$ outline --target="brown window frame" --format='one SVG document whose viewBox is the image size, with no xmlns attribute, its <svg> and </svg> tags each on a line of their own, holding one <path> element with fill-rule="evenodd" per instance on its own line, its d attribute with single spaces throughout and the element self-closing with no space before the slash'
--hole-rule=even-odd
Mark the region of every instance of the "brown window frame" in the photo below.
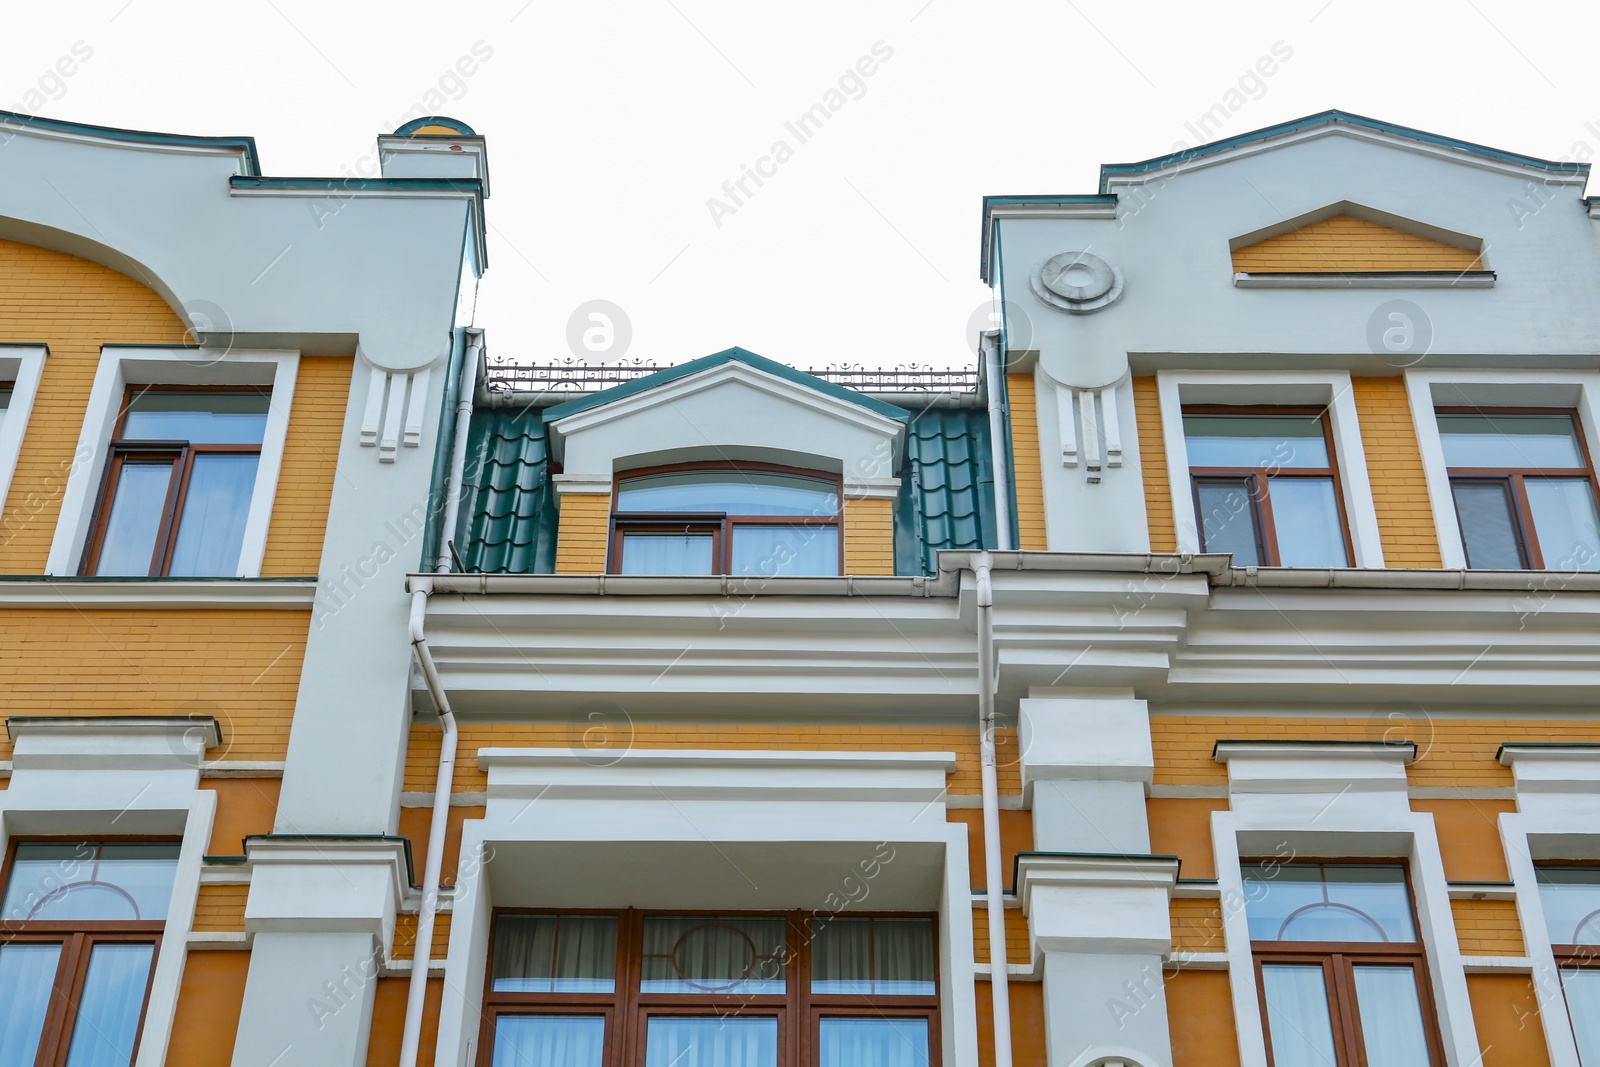
<svg viewBox="0 0 1600 1067">
<path fill-rule="evenodd" d="M 1251 941 L 1252 962 L 1268 1065 L 1274 1065 L 1270 1024 L 1262 967 L 1264 963 L 1322 964 L 1338 1067 L 1366 1067 L 1365 1047 L 1354 985 L 1353 967 L 1360 964 L 1413 966 L 1431 1067 L 1445 1067 L 1442 1042 L 1425 945 L 1420 939 L 1421 928 L 1409 864 L 1382 858 L 1362 857 L 1317 858 L 1300 856 L 1291 861 L 1270 857 L 1241 857 L 1241 865 L 1257 863 L 1291 866 L 1336 865 L 1399 866 L 1402 870 L 1413 926 L 1420 940 L 1407 942 Z"/>
<path fill-rule="evenodd" d="M 1242 484 L 1249 503 L 1260 566 L 1282 567 L 1267 479 L 1278 477 L 1311 477 L 1332 479 L 1347 567 L 1354 566 L 1356 560 L 1329 408 L 1325 406 L 1285 405 L 1181 405 L 1179 431 L 1183 433 L 1181 417 L 1189 415 L 1278 416 L 1318 416 L 1330 465 L 1326 467 L 1189 467 L 1189 475 L 1198 536 L 1202 552 L 1207 551 L 1205 517 L 1200 497 L 1201 484 Z"/>
<path fill-rule="evenodd" d="M 1559 415 L 1567 417 L 1573 426 L 1577 443 L 1586 465 L 1580 468 L 1475 467 L 1445 467 L 1464 556 L 1472 567 L 1465 534 L 1453 492 L 1457 484 L 1500 484 L 1509 497 L 1513 533 L 1523 565 L 1522 570 L 1548 570 L 1538 538 L 1525 486 L 1525 478 L 1587 478 L 1596 503 L 1600 507 L 1600 483 L 1577 410 L 1565 408 L 1441 406 L 1434 409 L 1435 419 L 1440 415 Z"/>
<path fill-rule="evenodd" d="M 135 1059 L 139 1048 L 167 920 L 155 921 L 58 921 L 0 920 L 0 944 L 31 943 L 58 944 L 62 946 L 33 1067 L 64 1067 L 70 1048 L 93 947 L 105 943 L 151 944 L 151 961 L 133 1044 Z M 174 838 L 142 836 L 70 837 L 31 836 L 11 838 L 0 871 L 0 896 L 9 886 L 18 844 L 29 843 L 103 844 L 133 841 L 177 842 Z"/>
<path fill-rule="evenodd" d="M 1563 996 L 1563 1004 L 1567 1007 L 1569 1026 L 1575 1026 L 1572 1008 L 1567 998 L 1565 976 L 1570 971 L 1589 969 L 1600 969 L 1600 944 L 1564 944 L 1551 942 L 1552 951 L 1559 975 L 1560 986 Z M 1535 862 L 1536 869 L 1557 868 L 1579 868 L 1600 872 L 1600 866 L 1591 860 L 1558 860 L 1542 859 Z M 1585 924 L 1580 922 L 1579 927 Z"/>
<path fill-rule="evenodd" d="M 147 577 L 162 577 L 168 574 L 177 540 L 195 457 L 212 454 L 262 454 L 263 445 L 196 444 L 184 441 L 125 440 L 121 437 L 132 402 L 136 396 L 148 391 L 171 392 L 188 391 L 218 394 L 252 394 L 270 397 L 271 389 L 264 387 L 212 387 L 169 385 L 127 387 L 114 430 L 106 465 L 79 571 L 80 575 L 93 576 L 97 571 L 122 470 L 129 460 L 169 462 L 171 466 L 167 492 Z"/>
<path fill-rule="evenodd" d="M 603 1067 L 643 1067 L 646 1026 L 649 1015 L 772 1017 L 778 1018 L 778 1067 L 815 1067 L 818 1061 L 821 1019 L 845 1017 L 895 1017 L 927 1019 L 931 1067 L 941 1067 L 940 1005 L 943 993 L 942 976 L 935 966 L 934 993 L 926 996 L 831 994 L 812 994 L 810 921 L 834 919 L 831 913 L 754 911 L 738 909 L 602 909 L 494 908 L 492 921 L 504 915 L 589 915 L 618 917 L 616 981 L 612 993 L 511 993 L 494 991 L 494 927 L 491 923 L 489 957 L 486 966 L 476 1067 L 492 1067 L 497 1021 L 501 1015 L 603 1015 L 607 1019 Z M 650 915 L 785 918 L 787 924 L 784 994 L 641 993 L 643 920 Z M 933 920 L 934 960 L 939 959 L 939 926 L 936 914 L 923 912 L 850 912 L 837 918 L 920 918 Z"/>
<path fill-rule="evenodd" d="M 707 576 L 730 576 L 734 526 L 759 525 L 830 527 L 837 529 L 838 554 L 836 575 L 844 574 L 844 539 L 842 477 L 831 473 L 784 465 L 753 462 L 718 462 L 673 464 L 634 469 L 614 474 L 608 538 L 607 574 L 620 574 L 623 560 L 623 538 L 628 533 L 658 533 L 711 534 L 713 538 L 713 568 Z M 617 508 L 622 482 L 645 476 L 675 473 L 706 473 L 720 471 L 773 473 L 791 475 L 831 484 L 839 507 L 833 516 L 746 516 L 717 512 L 619 512 Z M 750 575 L 758 579 L 766 576 Z"/>
</svg>

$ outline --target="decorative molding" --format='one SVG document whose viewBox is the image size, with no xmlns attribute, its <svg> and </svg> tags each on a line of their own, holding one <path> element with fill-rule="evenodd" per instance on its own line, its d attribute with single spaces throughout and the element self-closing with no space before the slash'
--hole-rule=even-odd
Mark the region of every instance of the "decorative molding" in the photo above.
<svg viewBox="0 0 1600 1067">
<path fill-rule="evenodd" d="M 1120 270 L 1106 260 L 1086 250 L 1073 250 L 1051 256 L 1036 267 L 1030 278 L 1030 287 L 1034 295 L 1047 306 L 1073 314 L 1088 314 L 1113 304 L 1122 295 L 1124 280 Z M 1082 281 L 1068 281 L 1069 276 L 1082 277 Z"/>
<path fill-rule="evenodd" d="M 550 477 L 558 499 L 568 495 L 603 495 L 610 497 L 613 486 L 611 477 L 576 474 L 556 474 Z"/>
<path fill-rule="evenodd" d="M 179 610 L 215 608 L 309 610 L 314 604 L 316 580 L 141 578 L 137 579 L 46 577 L 0 580 L 0 607 L 42 609 L 84 609 Z"/>
<path fill-rule="evenodd" d="M 1235 272 L 1232 282 L 1236 288 L 1259 289 L 1484 289 L 1494 287 L 1497 276 L 1494 271 L 1431 271 L 1331 272 Z"/>
<path fill-rule="evenodd" d="M 369 362 L 370 374 L 359 439 L 362 447 L 377 447 L 379 463 L 392 463 L 397 460 L 399 445 L 409 448 L 419 447 L 426 413 L 426 405 L 431 372 L 427 367 L 412 373 L 399 373 L 386 370 Z"/>
<path fill-rule="evenodd" d="M 1124 449 L 1118 409 L 1120 382 L 1096 388 L 1079 388 L 1053 381 L 1056 393 L 1062 466 L 1077 469 L 1081 459 L 1088 483 L 1099 484 L 1104 469 L 1121 468 L 1124 463 Z"/>
</svg>

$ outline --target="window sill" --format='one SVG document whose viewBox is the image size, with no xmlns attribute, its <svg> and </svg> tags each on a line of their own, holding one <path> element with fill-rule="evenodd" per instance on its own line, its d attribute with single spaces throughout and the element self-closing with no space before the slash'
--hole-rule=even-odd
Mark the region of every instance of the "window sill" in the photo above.
<svg viewBox="0 0 1600 1067">
<path fill-rule="evenodd" d="M 300 610 L 312 608 L 316 590 L 316 578 L 229 578 L 225 579 L 118 577 L 0 576 L 0 607 L 166 609 L 233 608 Z"/>
<path fill-rule="evenodd" d="M 1236 288 L 1305 289 L 1392 289 L 1489 288 L 1494 286 L 1497 278 L 1495 271 L 1385 271 L 1381 272 L 1239 272 L 1234 274 L 1233 283 Z"/>
</svg>

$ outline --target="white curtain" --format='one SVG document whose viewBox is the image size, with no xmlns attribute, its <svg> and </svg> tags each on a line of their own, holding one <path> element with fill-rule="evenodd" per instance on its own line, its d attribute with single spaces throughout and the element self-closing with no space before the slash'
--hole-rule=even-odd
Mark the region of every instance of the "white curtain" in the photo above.
<svg viewBox="0 0 1600 1067">
<path fill-rule="evenodd" d="M 14 943 L 0 945 L 0 1065 L 24 1065 L 28 1067 L 34 1063 L 61 948 L 60 944 Z"/>
<path fill-rule="evenodd" d="M 1275 1067 L 1338 1067 L 1336 1058 L 1323 967 L 1316 964 L 1263 964 L 1262 977 L 1268 1012 L 1268 1024 Z"/>
<path fill-rule="evenodd" d="M 1588 1067 L 1600 1066 L 1600 970 L 1565 968 L 1562 974 L 1562 980 L 1581 1063 Z"/>
<path fill-rule="evenodd" d="M 820 1067 L 927 1067 L 930 1061 L 928 1023 L 925 1018 L 881 1018 L 825 1018 L 820 1021 Z"/>
<path fill-rule="evenodd" d="M 611 992 L 614 988 L 616 954 L 617 920 L 610 916 L 504 915 L 496 921 L 494 951 L 494 990 L 504 992 Z"/>
<path fill-rule="evenodd" d="M 174 576 L 226 577 L 238 575 L 240 553 L 259 460 L 258 454 L 209 454 L 196 457 L 191 473 L 169 573 Z"/>
<path fill-rule="evenodd" d="M 630 533 L 624 533 L 620 573 L 632 575 L 705 575 L 713 572 L 713 535 L 709 533 Z"/>
<path fill-rule="evenodd" d="M 648 1020 L 645 1067 L 777 1067 L 777 1019 L 768 1017 L 738 1017 L 706 1018 L 655 1016 Z"/>
<path fill-rule="evenodd" d="M 1414 971 L 1410 966 L 1380 965 L 1355 965 L 1353 969 L 1358 1008 L 1364 1039 L 1368 1067 L 1428 1067 L 1430 1060 Z"/>
<path fill-rule="evenodd" d="M 812 992 L 823 994 L 930 995 L 936 991 L 932 919 L 917 918 L 869 918 L 837 917 L 812 921 Z"/>
<path fill-rule="evenodd" d="M 492 1067 L 601 1067 L 605 1045 L 604 1020 L 603 1016 L 566 1016 L 546 1015 L 502 1016 L 497 1019 Z"/>
<path fill-rule="evenodd" d="M 836 917 L 812 920 L 811 954 L 812 992 L 820 994 L 870 994 L 872 990 L 872 920 L 863 918 Z"/>
<path fill-rule="evenodd" d="M 154 946 L 149 944 L 100 943 L 93 948 L 81 995 L 65 1067 L 127 1067 L 132 1061 L 140 1016 L 145 996 Z"/>
<path fill-rule="evenodd" d="M 1600 520 L 1597 516 L 1592 486 L 1586 478 L 1527 478 L 1524 483 L 1546 569 L 1563 571 L 1587 571 L 1600 569 Z"/>
<path fill-rule="evenodd" d="M 785 991 L 786 922 L 782 917 L 647 916 L 644 922 L 641 992 L 779 994 Z"/>
</svg>

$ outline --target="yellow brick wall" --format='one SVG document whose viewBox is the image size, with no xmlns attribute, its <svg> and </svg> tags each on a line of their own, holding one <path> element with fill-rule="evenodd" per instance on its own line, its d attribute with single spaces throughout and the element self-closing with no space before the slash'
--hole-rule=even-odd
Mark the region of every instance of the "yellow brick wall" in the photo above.
<svg viewBox="0 0 1600 1067">
<path fill-rule="evenodd" d="M 276 760 L 284 759 L 310 620 L 310 611 L 132 610 L 64 610 L 0 611 L 0 668 L 6 680 L 3 708 L 6 715 L 213 715 L 223 727 L 223 746 L 208 752 L 209 759 Z M 10 759 L 11 743 L 0 733 L 0 758 Z"/>
<path fill-rule="evenodd" d="M 606 571 L 611 499 L 609 494 L 591 494 L 569 493 L 560 497 L 558 539 L 555 572 L 559 574 L 600 574 Z"/>
<path fill-rule="evenodd" d="M 893 575 L 895 571 L 894 559 L 893 500 L 884 498 L 864 498 L 845 500 L 843 519 L 844 555 L 844 573 L 848 575 Z"/>
<path fill-rule="evenodd" d="M 487 788 L 486 773 L 478 767 L 476 753 L 479 747 L 560 747 L 592 752 L 597 758 L 630 748 L 675 748 L 831 751 L 950 751 L 957 754 L 957 768 L 946 777 L 951 794 L 972 795 L 980 794 L 980 769 L 976 730 L 965 727 L 820 726 L 635 724 L 601 729 L 592 724 L 510 723 L 465 723 L 460 726 L 453 789 L 457 792 L 481 792 Z M 435 725 L 413 725 L 407 755 L 405 790 L 429 792 L 434 789 L 441 733 Z M 1021 791 L 1016 729 L 996 730 L 999 786 L 1003 794 L 1018 795 Z"/>
<path fill-rule="evenodd" d="M 1027 965 L 1031 963 L 1030 937 L 1028 921 L 1020 909 L 1006 909 L 1005 915 L 1007 959 L 1010 964 Z M 973 905 L 974 962 L 981 964 L 990 963 L 988 917 L 986 905 Z"/>
<path fill-rule="evenodd" d="M 1006 375 L 1008 395 L 1014 471 L 1014 494 L 1018 526 L 1018 548 L 1025 550 L 1046 550 L 1048 546 L 1035 378 L 1031 372 Z"/>
<path fill-rule="evenodd" d="M 1170 918 L 1172 929 L 1174 951 L 1199 952 L 1220 952 L 1224 950 L 1224 942 L 1221 907 L 1218 899 L 1202 898 L 1173 898 L 1170 903 Z"/>
<path fill-rule="evenodd" d="M 1500 743 L 1520 741 L 1600 743 L 1600 723 L 1564 720 L 1421 719 L 1398 723 L 1376 713 L 1369 717 L 1311 718 L 1152 715 L 1151 723 L 1157 785 L 1221 785 L 1227 782 L 1226 767 L 1212 759 L 1213 744 L 1220 738 L 1251 740 L 1411 740 L 1418 744 L 1418 758 L 1408 769 L 1409 783 L 1420 786 L 1512 786 L 1512 772 L 1498 763 L 1495 755 Z"/>
<path fill-rule="evenodd" d="M 418 917 L 415 913 L 397 915 L 393 941 L 392 958 L 408 960 L 414 957 Z M 440 912 L 436 914 L 429 958 L 441 961 L 447 957 L 451 925 L 451 912 Z"/>
<path fill-rule="evenodd" d="M 1519 920 L 1514 901 L 1457 899 L 1452 901 L 1452 910 L 1461 953 L 1465 955 L 1498 956 L 1522 956 L 1525 951 Z"/>
<path fill-rule="evenodd" d="M 318 572 L 353 369 L 350 357 L 303 357 L 299 364 L 281 468 L 261 571 L 263 576 L 315 576 Z M 274 397 L 274 405 L 288 398 Z"/>
<path fill-rule="evenodd" d="M 1353 396 L 1357 411 L 1386 566 L 1438 568 L 1442 563 L 1414 424 L 1403 377 L 1352 377 Z"/>
<path fill-rule="evenodd" d="M 242 932 L 244 928 L 244 915 L 249 886 L 243 885 L 202 885 L 199 889 L 193 929 L 198 932 Z"/>
<path fill-rule="evenodd" d="M 1233 251 L 1233 271 L 1266 273 L 1289 272 L 1480 270 L 1479 253 L 1348 215 L 1339 215 Z"/>
<path fill-rule="evenodd" d="M 71 467 L 92 382 L 98 366 L 102 343 L 185 344 L 185 326 L 160 296 L 139 282 L 112 269 L 66 254 L 0 239 L 0 343 L 46 344 L 49 352 L 0 525 L 0 574 L 42 574 L 59 512 L 62 490 Z"/>
<path fill-rule="evenodd" d="M 1155 552 L 1177 552 L 1177 546 L 1168 469 L 1156 378 L 1152 376 L 1132 378 L 1138 436 L 1151 548 Z"/>
</svg>

